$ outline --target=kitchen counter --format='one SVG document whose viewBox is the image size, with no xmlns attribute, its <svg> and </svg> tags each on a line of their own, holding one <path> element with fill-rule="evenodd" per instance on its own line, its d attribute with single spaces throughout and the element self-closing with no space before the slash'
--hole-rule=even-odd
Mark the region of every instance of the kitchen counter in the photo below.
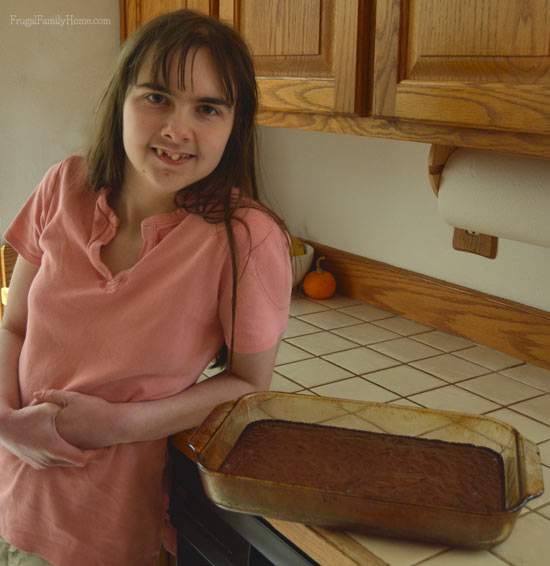
<svg viewBox="0 0 550 566">
<path fill-rule="evenodd" d="M 272 390 L 313 395 L 326 395 L 351 399 L 403 404 L 489 415 L 509 423 L 538 445 L 542 459 L 545 484 L 550 486 L 550 372 L 456 336 L 451 336 L 358 301 L 340 297 L 325 301 L 313 301 L 297 295 L 293 299 L 289 326 L 278 354 L 272 385 Z M 500 565 L 543 566 L 550 555 L 550 488 L 544 494 L 531 502 L 522 512 L 510 537 L 503 543 L 487 551 L 467 551 L 439 546 L 337 531 L 267 518 L 268 523 L 319 564 L 330 566 L 372 565 L 411 566 L 419 564 L 430 566 L 496 566 Z M 194 456 L 187 446 L 189 431 L 173 437 L 174 444 L 189 457 Z"/>
</svg>

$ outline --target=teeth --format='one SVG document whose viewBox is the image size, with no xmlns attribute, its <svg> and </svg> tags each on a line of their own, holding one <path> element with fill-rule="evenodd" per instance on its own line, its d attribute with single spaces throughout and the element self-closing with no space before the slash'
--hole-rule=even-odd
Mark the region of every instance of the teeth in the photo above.
<svg viewBox="0 0 550 566">
<path fill-rule="evenodd" d="M 190 155 L 188 154 L 170 154 L 163 150 L 159 148 L 155 148 L 156 153 L 159 157 L 164 154 L 172 160 L 174 161 L 178 161 L 181 157 L 190 157 Z"/>
</svg>

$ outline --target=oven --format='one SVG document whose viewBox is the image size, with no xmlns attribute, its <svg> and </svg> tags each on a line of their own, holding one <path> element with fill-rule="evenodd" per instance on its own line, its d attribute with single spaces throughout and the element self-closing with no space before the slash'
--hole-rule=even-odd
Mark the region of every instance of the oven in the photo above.
<svg viewBox="0 0 550 566">
<path fill-rule="evenodd" d="M 227 511 L 215 506 L 205 495 L 198 472 L 196 463 L 180 451 L 169 441 L 171 476 L 171 488 L 169 514 L 172 523 L 177 531 L 177 566 L 310 566 L 318 564 L 282 535 L 261 517 Z"/>
</svg>

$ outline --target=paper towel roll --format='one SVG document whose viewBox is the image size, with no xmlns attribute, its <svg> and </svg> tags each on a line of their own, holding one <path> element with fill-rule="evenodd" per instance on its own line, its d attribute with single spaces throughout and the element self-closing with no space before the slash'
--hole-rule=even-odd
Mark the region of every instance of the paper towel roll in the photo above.
<svg viewBox="0 0 550 566">
<path fill-rule="evenodd" d="M 450 156 L 443 170 L 438 197 L 439 212 L 445 221 L 452 226 L 503 238 L 550 247 L 550 160 L 530 156 L 508 155 L 475 149 L 458 148 Z"/>
</svg>

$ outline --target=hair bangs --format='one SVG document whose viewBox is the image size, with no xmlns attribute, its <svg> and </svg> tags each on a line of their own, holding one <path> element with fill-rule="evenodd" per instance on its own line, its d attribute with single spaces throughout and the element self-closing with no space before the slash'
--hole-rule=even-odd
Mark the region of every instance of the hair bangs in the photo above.
<svg viewBox="0 0 550 566">
<path fill-rule="evenodd" d="M 186 90 L 185 79 L 186 67 L 189 63 L 193 69 L 196 54 L 199 49 L 206 49 L 210 55 L 222 89 L 223 96 L 230 106 L 235 106 L 237 99 L 235 71 L 231 56 L 217 36 L 199 28 L 182 37 L 180 30 L 175 37 L 167 36 L 157 38 L 157 42 L 148 46 L 136 57 L 129 80 L 129 85 L 136 84 L 139 72 L 146 62 L 150 60 L 151 68 L 151 79 L 159 84 L 168 85 L 171 66 L 173 61 L 177 60 L 177 89 Z"/>
</svg>

